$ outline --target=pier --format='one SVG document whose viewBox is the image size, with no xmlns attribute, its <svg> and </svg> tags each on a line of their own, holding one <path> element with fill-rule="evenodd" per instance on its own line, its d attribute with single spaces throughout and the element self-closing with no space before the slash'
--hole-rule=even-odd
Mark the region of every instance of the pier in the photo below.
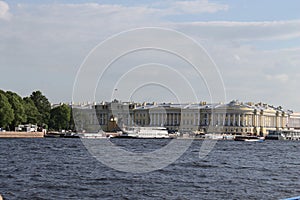
<svg viewBox="0 0 300 200">
<path fill-rule="evenodd" d="M 42 132 L 0 132 L 0 138 L 42 138 L 44 137 L 44 133 Z"/>
</svg>

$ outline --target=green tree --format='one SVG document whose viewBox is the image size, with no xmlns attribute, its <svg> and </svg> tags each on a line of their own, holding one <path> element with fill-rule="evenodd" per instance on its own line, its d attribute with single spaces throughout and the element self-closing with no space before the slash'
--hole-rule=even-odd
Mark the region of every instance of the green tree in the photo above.
<svg viewBox="0 0 300 200">
<path fill-rule="evenodd" d="M 0 127 L 7 127 L 14 119 L 14 112 L 5 94 L 1 89 L 0 96 Z"/>
<path fill-rule="evenodd" d="M 73 112 L 73 108 L 70 108 L 70 118 L 69 125 L 69 129 L 73 131 L 76 131 L 76 129 L 74 121 Z"/>
<path fill-rule="evenodd" d="M 71 109 L 68 105 L 64 104 L 61 105 L 56 107 L 52 109 L 51 110 L 50 115 L 50 119 L 49 128 L 52 129 L 60 131 L 61 130 L 65 129 L 65 130 L 70 128 L 71 110 Z"/>
<path fill-rule="evenodd" d="M 9 91 L 7 91 L 6 94 L 6 96 L 14 112 L 14 119 L 11 123 L 10 125 L 11 129 L 13 129 L 18 125 L 23 123 L 26 122 L 26 117 L 25 110 L 23 102 L 23 99 L 17 94 L 13 92 Z"/>
<path fill-rule="evenodd" d="M 50 115 L 51 105 L 47 98 L 39 91 L 34 91 L 30 96 L 30 98 L 34 103 L 40 114 L 40 117 L 38 121 L 38 125 L 42 126 L 46 124 L 47 126 L 49 123 Z"/>
<path fill-rule="evenodd" d="M 37 124 L 39 120 L 41 117 L 39 112 L 31 98 L 27 97 L 23 98 L 23 99 L 25 111 L 27 118 L 26 123 L 35 124 Z"/>
</svg>

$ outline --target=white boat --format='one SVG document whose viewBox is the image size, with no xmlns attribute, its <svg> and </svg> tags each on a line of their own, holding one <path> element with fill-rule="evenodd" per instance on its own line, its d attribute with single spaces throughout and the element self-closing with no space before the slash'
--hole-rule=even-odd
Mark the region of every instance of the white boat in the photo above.
<svg viewBox="0 0 300 200">
<path fill-rule="evenodd" d="M 205 134 L 205 139 L 218 140 L 233 140 L 234 138 L 234 136 L 232 135 L 227 134 L 215 133 L 209 133 Z"/>
<path fill-rule="evenodd" d="M 300 130 L 288 130 L 272 131 L 270 129 L 268 136 L 267 134 L 266 139 L 273 140 L 300 140 Z"/>
<path fill-rule="evenodd" d="M 276 131 L 270 130 L 267 136 L 266 137 L 267 140 L 285 140 L 285 136 L 282 131 Z"/>
<path fill-rule="evenodd" d="M 300 140 L 300 130 L 285 130 L 287 131 L 283 131 L 283 135 L 284 135 L 286 140 Z"/>
<path fill-rule="evenodd" d="M 208 133 L 206 134 L 205 135 L 205 139 L 218 140 L 223 140 L 223 134 L 215 133 Z"/>
<path fill-rule="evenodd" d="M 236 135 L 234 139 L 236 141 L 242 141 L 253 142 L 257 142 L 255 141 L 261 142 L 265 140 L 265 138 L 263 137 L 258 136 L 254 136 L 250 135 L 251 136 L 245 135 Z"/>
<path fill-rule="evenodd" d="M 127 127 L 123 129 L 123 134 L 121 137 L 141 138 L 170 138 L 168 132 L 168 130 L 164 127 Z"/>
<path fill-rule="evenodd" d="M 84 133 L 78 134 L 80 138 L 87 139 L 103 139 L 108 138 L 104 132 L 101 132 L 97 133 Z"/>
</svg>

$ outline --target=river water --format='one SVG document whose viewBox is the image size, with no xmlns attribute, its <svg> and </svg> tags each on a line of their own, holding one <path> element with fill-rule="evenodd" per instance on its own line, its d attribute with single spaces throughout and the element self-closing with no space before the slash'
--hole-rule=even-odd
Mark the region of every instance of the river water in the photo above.
<svg viewBox="0 0 300 200">
<path fill-rule="evenodd" d="M 80 139 L 42 138 L 44 139 L 0 139 L 0 194 L 6 199 L 281 199 L 294 196 L 300 196 L 300 142 L 286 141 L 247 142 L 225 141 L 219 141 L 208 155 L 203 159 L 199 159 L 199 150 L 203 141 L 194 141 L 189 149 L 178 160 L 166 167 L 152 172 L 139 174 L 117 171 L 106 166 L 93 157 L 85 147 Z M 152 151 L 165 145 L 169 140 L 154 140 L 114 139 L 113 142 L 132 151 Z"/>
</svg>

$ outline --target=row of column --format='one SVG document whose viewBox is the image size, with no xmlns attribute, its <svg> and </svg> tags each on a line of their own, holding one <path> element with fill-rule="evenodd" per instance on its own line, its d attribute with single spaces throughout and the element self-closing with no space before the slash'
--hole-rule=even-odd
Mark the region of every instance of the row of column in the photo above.
<svg viewBox="0 0 300 200">
<path fill-rule="evenodd" d="M 207 126 L 209 121 L 213 126 L 217 125 L 222 126 L 244 126 L 242 127 L 249 126 L 253 126 L 253 120 L 252 116 L 254 115 L 240 114 L 231 114 L 222 113 L 218 114 L 215 114 L 214 118 L 212 119 L 210 119 L 211 115 L 207 115 L 207 119 L 205 121 Z"/>
<path fill-rule="evenodd" d="M 283 127 L 285 123 L 284 117 L 272 116 L 257 115 L 245 114 L 234 114 L 218 113 L 214 114 L 214 118 L 211 120 L 211 114 L 206 114 L 202 119 L 199 113 L 194 113 L 186 117 L 180 113 L 150 113 L 150 126 L 159 126 L 164 125 L 175 126 L 179 125 L 181 120 L 188 120 L 193 121 L 193 125 L 197 126 L 200 125 L 207 125 L 212 124 L 213 126 L 217 125 L 222 126 L 241 126 L 245 127 L 250 126 L 255 126 L 260 127 L 258 126 L 269 127 Z M 107 114 L 100 114 L 99 121 L 100 125 L 105 125 L 107 122 Z M 126 123 L 127 121 L 127 125 L 133 125 L 133 116 L 132 114 L 125 118 L 123 122 Z M 96 120 L 96 116 L 94 115 L 90 118 Z"/>
<path fill-rule="evenodd" d="M 150 125 L 153 126 L 160 126 L 166 124 L 175 126 L 180 124 L 180 120 L 181 114 L 179 113 L 167 113 L 169 114 L 163 113 L 150 113 Z"/>
<path fill-rule="evenodd" d="M 227 114 L 223 113 L 225 114 L 216 114 L 212 122 L 210 118 L 211 116 L 209 113 L 207 116 L 204 120 L 205 125 L 209 125 L 209 121 L 210 122 L 214 125 L 227 126 L 252 126 L 253 122 L 252 115 L 238 114 Z M 181 114 L 177 113 L 167 113 L 169 114 L 161 113 L 150 113 L 150 125 L 155 126 L 159 126 L 163 124 L 174 125 L 179 125 L 181 118 Z M 193 114 L 193 125 L 199 125 L 201 124 L 200 113 L 197 113 Z M 187 117 L 186 119 L 190 120 L 192 119 Z"/>
</svg>

